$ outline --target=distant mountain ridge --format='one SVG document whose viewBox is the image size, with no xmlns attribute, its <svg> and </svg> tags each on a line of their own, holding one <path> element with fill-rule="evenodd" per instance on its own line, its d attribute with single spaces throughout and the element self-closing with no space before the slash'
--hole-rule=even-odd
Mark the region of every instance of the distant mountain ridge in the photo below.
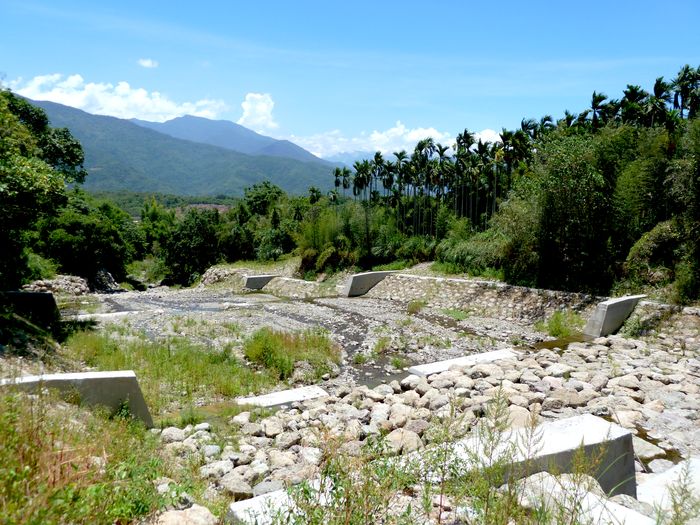
<svg viewBox="0 0 700 525">
<path fill-rule="evenodd" d="M 306 161 L 275 155 L 249 155 L 220 146 L 174 137 L 128 120 L 91 114 L 75 108 L 47 101 L 29 101 L 45 110 L 53 127 L 67 127 L 83 146 L 85 153 L 85 166 L 89 174 L 84 185 L 87 190 L 154 192 L 181 195 L 242 195 L 245 187 L 267 180 L 292 193 L 305 193 L 311 185 L 327 190 L 332 187 L 333 180 L 331 174 L 333 165 L 312 156 L 314 161 Z M 278 141 L 255 133 L 240 126 L 246 132 L 239 130 L 253 144 L 262 137 L 261 149 L 270 148 L 273 153 L 289 147 L 286 141 Z M 224 121 L 209 121 L 214 123 L 212 134 L 216 136 L 216 126 L 226 129 L 232 128 Z"/>
<path fill-rule="evenodd" d="M 327 162 L 288 140 L 280 140 L 259 134 L 239 124 L 225 120 L 213 120 L 195 116 L 188 115 L 172 119 L 162 123 L 131 119 L 131 122 L 177 138 L 216 146 L 250 155 L 264 155 L 289 158 L 306 162 Z"/>
</svg>

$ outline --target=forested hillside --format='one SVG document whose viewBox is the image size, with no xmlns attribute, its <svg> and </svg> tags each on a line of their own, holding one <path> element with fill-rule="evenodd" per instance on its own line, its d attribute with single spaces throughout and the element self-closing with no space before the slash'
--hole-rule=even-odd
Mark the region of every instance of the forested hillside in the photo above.
<svg viewBox="0 0 700 525">
<path fill-rule="evenodd" d="M 135 124 L 126 120 L 90 114 L 77 109 L 50 102 L 31 102 L 46 111 L 52 126 L 68 128 L 81 143 L 85 152 L 85 168 L 90 174 L 85 183 L 85 189 L 116 191 L 123 190 L 168 193 L 182 195 L 242 195 L 244 187 L 270 179 L 285 190 L 294 193 L 304 192 L 310 185 L 329 186 L 326 175 L 328 166 L 320 162 L 304 162 L 279 156 L 254 156 L 211 145 L 176 138 Z"/>
</svg>

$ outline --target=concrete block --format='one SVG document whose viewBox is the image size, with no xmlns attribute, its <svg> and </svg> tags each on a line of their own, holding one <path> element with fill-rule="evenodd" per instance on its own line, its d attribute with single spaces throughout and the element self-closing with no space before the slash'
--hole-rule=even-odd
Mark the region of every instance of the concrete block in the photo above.
<svg viewBox="0 0 700 525">
<path fill-rule="evenodd" d="M 244 288 L 255 290 L 260 290 L 274 278 L 277 277 L 281 277 L 278 275 L 245 275 L 243 279 L 243 284 Z"/>
<path fill-rule="evenodd" d="M 25 391 L 33 391 L 39 388 L 56 389 L 63 392 L 74 392 L 78 394 L 81 403 L 104 406 L 111 410 L 117 410 L 123 402 L 128 402 L 131 413 L 148 427 L 153 427 L 153 421 L 140 388 L 134 371 L 126 371 L 91 372 L 79 373 L 49 374 L 0 380 L 0 387 L 9 386 Z"/>
<path fill-rule="evenodd" d="M 532 429 L 520 428 L 507 431 L 496 450 L 488 455 L 484 454 L 485 442 L 479 435 L 473 435 L 448 446 L 450 450 L 448 456 L 463 469 L 477 468 L 485 462 L 490 463 L 507 459 L 511 464 L 510 475 L 520 477 L 543 471 L 559 473 L 571 472 L 575 456 L 581 445 L 587 458 L 602 456 L 596 471 L 591 473 L 598 481 L 605 492 L 611 495 L 626 494 L 636 498 L 636 486 L 632 435 L 630 431 L 588 413 L 570 418 L 544 423 L 538 426 L 533 434 Z M 425 474 L 429 479 L 438 477 L 427 470 Z M 413 453 L 418 456 L 426 451 Z M 407 455 L 407 461 L 413 455 Z"/>
<path fill-rule="evenodd" d="M 60 320 L 60 314 L 54 297 L 51 292 L 6 291 L 8 292 L 0 292 L 0 302 L 7 304 L 15 313 L 29 320 L 40 327 L 45 328 L 50 328 L 57 324 Z"/>
<path fill-rule="evenodd" d="M 286 490 L 277 490 L 263 495 L 254 497 L 249 499 L 231 503 L 225 517 L 225 523 L 233 525 L 245 524 L 268 525 L 272 524 L 276 515 L 287 511 L 292 508 L 293 502 Z"/>
<path fill-rule="evenodd" d="M 632 312 L 640 299 L 646 297 L 646 295 L 638 295 L 634 296 L 628 296 L 606 300 L 598 304 L 593 314 L 586 324 L 583 333 L 588 336 L 595 337 L 606 336 L 615 332 L 619 329 Z"/>
<path fill-rule="evenodd" d="M 479 363 L 486 363 L 506 359 L 517 358 L 519 354 L 513 350 L 508 349 L 494 351 L 477 354 L 426 364 L 413 366 L 408 369 L 408 373 L 420 376 L 425 376 L 449 370 L 453 366 L 472 366 Z"/>
<path fill-rule="evenodd" d="M 671 492 L 672 487 L 678 486 L 679 480 L 683 477 L 685 472 L 687 472 L 687 477 L 686 481 L 691 492 L 696 498 L 700 498 L 700 457 L 694 457 L 676 465 L 667 471 L 652 476 L 639 485 L 637 491 L 639 500 L 649 504 L 656 508 L 666 511 L 670 509 L 672 503 Z"/>
<path fill-rule="evenodd" d="M 341 295 L 348 297 L 354 297 L 364 295 L 372 288 L 382 281 L 386 276 L 397 272 L 395 271 L 374 271 L 355 274 L 350 277 L 345 286 Z"/>
<path fill-rule="evenodd" d="M 263 395 L 250 397 L 240 398 L 236 400 L 239 405 L 249 405 L 261 407 L 270 407 L 288 404 L 297 401 L 303 401 L 328 396 L 328 394 L 323 388 L 313 385 L 275 392 Z"/>
</svg>

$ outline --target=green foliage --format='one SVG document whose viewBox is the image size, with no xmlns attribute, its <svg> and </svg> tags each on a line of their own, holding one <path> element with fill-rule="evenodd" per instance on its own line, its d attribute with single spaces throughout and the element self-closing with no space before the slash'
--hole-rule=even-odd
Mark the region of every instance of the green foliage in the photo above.
<svg viewBox="0 0 700 525">
<path fill-rule="evenodd" d="M 446 315 L 457 321 L 461 321 L 468 318 L 469 314 L 463 310 L 449 308 L 451 309 L 443 309 L 442 312 Z"/>
<path fill-rule="evenodd" d="M 424 300 L 413 300 L 408 303 L 407 308 L 407 313 L 413 315 L 419 313 L 428 303 Z"/>
<path fill-rule="evenodd" d="M 264 327 L 255 332 L 252 336 L 245 341 L 243 349 L 244 355 L 251 361 L 264 367 L 269 370 L 282 380 L 290 378 L 297 363 L 303 361 L 309 364 L 313 368 L 312 376 L 306 379 L 311 380 L 316 380 L 329 371 L 333 363 L 338 363 L 340 359 L 340 352 L 324 331 L 307 331 L 299 333 L 280 332 Z"/>
<path fill-rule="evenodd" d="M 272 206 L 283 196 L 283 191 L 277 186 L 265 180 L 264 182 L 254 185 L 245 189 L 245 203 L 252 213 L 258 215 L 267 216 Z"/>
<path fill-rule="evenodd" d="M 166 502 L 157 492 L 153 482 L 160 474 L 162 465 L 157 453 L 158 440 L 139 425 L 122 419 L 108 420 L 98 414 L 78 410 L 69 406 L 55 407 L 58 401 L 45 395 L 34 397 L 4 392 L 0 397 L 0 482 L 0 520 L 4 523 L 126 523 L 150 514 Z"/>
<path fill-rule="evenodd" d="M 220 255 L 218 241 L 218 229 L 220 218 L 217 210 L 206 210 L 190 209 L 181 222 L 176 225 L 172 235 L 163 246 L 164 260 L 168 273 L 168 278 L 177 284 L 190 285 L 210 266 L 218 260 Z"/>
<path fill-rule="evenodd" d="M 76 191 L 70 194 L 69 202 L 56 216 L 43 219 L 38 226 L 38 238 L 36 242 L 36 250 L 55 261 L 62 272 L 82 276 L 91 281 L 99 269 L 106 269 L 118 280 L 122 280 L 126 275 L 125 265 L 143 253 L 143 239 L 128 215 L 109 203 L 98 203 L 90 200 L 85 194 Z"/>
<path fill-rule="evenodd" d="M 136 372 L 148 406 L 156 413 L 177 402 L 195 397 L 207 396 L 211 397 L 220 396 L 233 397 L 259 391 L 274 384 L 277 379 L 267 372 L 257 373 L 249 368 L 233 355 L 230 348 L 219 350 L 209 349 L 183 338 L 174 338 L 152 342 L 139 335 L 125 339 L 109 333 L 79 332 L 70 337 L 62 349 L 62 354 L 101 370 L 131 369 Z"/>
<path fill-rule="evenodd" d="M 578 313 L 571 310 L 557 310 L 545 321 L 540 321 L 535 324 L 535 328 L 540 331 L 548 333 L 551 337 L 562 338 L 569 337 L 578 332 L 584 327 L 585 322 L 582 317 Z"/>
<path fill-rule="evenodd" d="M 603 176 L 596 166 L 594 145 L 592 139 L 580 136 L 567 136 L 546 141 L 539 152 L 539 198 L 541 209 L 539 228 L 539 266 L 538 285 L 559 289 L 598 292 L 605 292 L 611 284 L 607 243 L 609 226 L 606 218 L 610 216 L 609 189 Z"/>
</svg>

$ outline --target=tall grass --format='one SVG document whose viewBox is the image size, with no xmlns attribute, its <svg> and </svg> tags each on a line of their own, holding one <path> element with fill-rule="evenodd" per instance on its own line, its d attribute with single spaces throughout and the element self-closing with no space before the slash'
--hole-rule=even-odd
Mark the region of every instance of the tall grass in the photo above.
<svg viewBox="0 0 700 525">
<path fill-rule="evenodd" d="M 576 312 L 568 309 L 564 311 L 559 310 L 553 313 L 551 317 L 546 320 L 539 321 L 534 325 L 538 331 L 547 332 L 550 336 L 560 338 L 569 337 L 583 329 L 585 322 L 583 318 Z"/>
<path fill-rule="evenodd" d="M 292 375 L 296 363 L 304 361 L 310 364 L 313 370 L 310 380 L 317 379 L 331 370 L 331 364 L 340 362 L 340 351 L 324 331 L 312 330 L 296 333 L 283 332 L 264 327 L 255 332 L 252 336 L 245 341 L 243 350 L 245 355 L 249 360 L 262 366 L 281 380 L 288 379 Z"/>
<path fill-rule="evenodd" d="M 60 524 L 65 523 L 126 523 L 148 514 L 167 503 L 157 492 L 153 482 L 161 473 L 162 464 L 157 453 L 157 438 L 150 435 L 139 423 L 117 419 L 110 420 L 97 413 L 78 409 L 45 394 L 32 396 L 4 391 L 0 396 L 0 523 Z"/>
<path fill-rule="evenodd" d="M 89 366 L 102 370 L 132 369 L 136 372 L 147 402 L 152 411 L 160 412 L 171 404 L 197 396 L 218 396 L 233 397 L 260 391 L 278 381 L 274 374 L 267 370 L 252 370 L 232 354 L 229 346 L 219 352 L 181 338 L 173 338 L 162 341 L 149 341 L 142 337 L 114 338 L 108 333 L 80 332 L 73 335 L 64 346 L 62 351 L 67 357 L 80 360 Z"/>
</svg>

